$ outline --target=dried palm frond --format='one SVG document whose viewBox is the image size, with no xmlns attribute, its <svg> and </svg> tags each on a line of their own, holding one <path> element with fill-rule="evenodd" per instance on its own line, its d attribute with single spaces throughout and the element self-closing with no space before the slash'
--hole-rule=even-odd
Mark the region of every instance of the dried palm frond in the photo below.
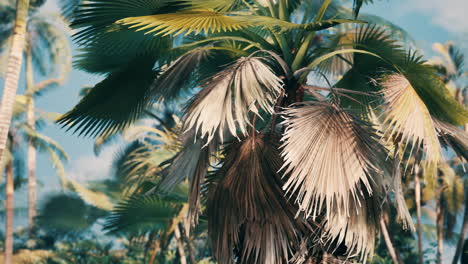
<svg viewBox="0 0 468 264">
<path fill-rule="evenodd" d="M 170 190 L 187 178 L 190 182 L 188 220 L 193 227 L 198 223 L 198 218 L 200 211 L 200 193 L 201 185 L 206 176 L 211 163 L 211 158 L 214 152 L 218 149 L 219 141 L 215 140 L 205 146 L 205 141 L 194 137 L 195 133 L 189 130 L 189 134 L 183 135 L 180 139 L 184 146 L 180 152 L 175 155 L 172 159 L 168 161 L 169 165 L 162 171 L 163 177 L 159 187 L 165 190 Z"/>
<path fill-rule="evenodd" d="M 434 123 L 437 133 L 438 131 L 439 138 L 442 144 L 451 148 L 454 150 L 456 154 L 466 162 L 468 161 L 468 133 L 454 126 L 449 124 L 433 118 Z"/>
<path fill-rule="evenodd" d="M 344 254 L 348 258 L 358 257 L 362 261 L 373 255 L 375 244 L 375 239 L 379 232 L 379 223 L 381 216 L 381 210 L 380 206 L 381 200 L 377 195 L 370 196 L 365 191 L 357 194 L 357 197 L 350 198 L 350 205 L 349 216 L 345 216 L 337 214 L 332 214 L 330 218 L 327 218 L 323 228 L 325 232 L 322 238 L 328 243 L 330 247 L 338 248 L 345 245 L 346 251 Z M 340 208 L 333 208 L 338 210 Z"/>
<path fill-rule="evenodd" d="M 403 191 L 402 184 L 402 173 L 401 162 L 395 155 L 394 159 L 393 176 L 392 184 L 390 187 L 394 194 L 394 201 L 397 212 L 397 219 L 402 225 L 404 229 L 409 229 L 414 232 L 415 228 L 411 215 L 407 206 Z M 397 153 L 397 150 L 394 151 Z"/>
<path fill-rule="evenodd" d="M 265 59 L 257 57 L 243 57 L 223 71 L 217 74 L 210 79 L 203 85 L 204 89 L 194 98 L 191 104 L 188 108 L 185 123 L 185 130 L 193 129 L 200 132 L 200 137 L 206 139 L 209 143 L 217 133 L 222 142 L 225 129 L 226 127 L 232 135 L 237 137 L 238 128 L 243 136 L 247 135 L 247 128 L 250 124 L 249 117 L 249 112 L 259 116 L 261 110 L 269 113 L 273 113 L 273 106 L 282 90 L 283 82 L 265 63 Z"/>
<path fill-rule="evenodd" d="M 263 135 L 254 135 L 240 142 L 234 141 L 224 150 L 225 156 L 222 168 L 216 172 L 216 177 L 221 179 L 210 191 L 208 205 L 209 232 L 212 242 L 214 253 L 220 263 L 249 263 L 258 263 L 273 264 L 288 263 L 288 259 L 292 256 L 292 250 L 298 250 L 300 246 L 300 232 L 302 225 L 294 217 L 295 209 L 290 206 L 284 198 L 278 173 L 282 162 L 277 145 L 278 139 L 269 139 Z"/>
<path fill-rule="evenodd" d="M 361 120 L 333 104 L 316 102 L 304 104 L 299 107 L 284 110 L 286 131 L 283 137 L 283 151 L 282 155 L 285 161 L 283 168 L 288 178 L 283 188 L 290 194 L 297 194 L 296 200 L 307 217 L 311 216 L 314 219 L 325 211 L 326 218 L 330 219 L 333 214 L 337 217 L 345 217 L 351 214 L 350 209 L 352 204 L 358 204 L 358 194 L 366 190 L 372 196 L 371 184 L 382 185 L 382 175 L 386 168 L 386 150 L 378 141 L 378 135 L 370 123 Z"/>
<path fill-rule="evenodd" d="M 382 79 L 381 83 L 383 87 L 382 93 L 386 104 L 384 110 L 385 119 L 383 123 L 387 127 L 385 131 L 385 136 L 390 140 L 401 137 L 401 143 L 404 150 L 411 146 L 411 153 L 414 149 L 417 153 L 422 145 L 426 160 L 431 163 L 436 164 L 442 159 L 441 148 L 432 118 L 428 109 L 406 77 L 400 74 L 392 74 Z"/>
<path fill-rule="evenodd" d="M 170 101 L 176 99 L 182 89 L 188 87 L 192 84 L 191 80 L 194 78 L 191 78 L 194 73 L 200 65 L 200 62 L 208 58 L 211 51 L 201 48 L 199 49 L 191 50 L 181 56 L 167 67 L 158 79 L 156 79 L 151 88 L 151 93 L 155 95 L 156 99 Z"/>
</svg>

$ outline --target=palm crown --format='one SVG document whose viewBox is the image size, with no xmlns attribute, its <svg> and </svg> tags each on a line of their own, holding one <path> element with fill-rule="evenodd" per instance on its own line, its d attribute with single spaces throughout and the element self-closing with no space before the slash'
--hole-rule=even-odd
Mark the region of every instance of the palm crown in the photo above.
<svg viewBox="0 0 468 264">
<path fill-rule="evenodd" d="M 75 108 L 61 118 L 59 122 L 85 135 L 110 135 L 119 132 L 141 116 L 153 102 L 171 103 L 191 93 L 196 93 L 185 108 L 181 151 L 162 165 L 160 188 L 172 188 L 186 178 L 190 179 L 189 218 L 196 225 L 202 203 L 206 207 L 213 250 L 220 263 L 285 263 L 292 261 L 302 263 L 325 252 L 363 259 L 372 253 L 384 202 L 395 206 L 404 225 L 411 227 L 412 223 L 401 195 L 400 171 L 406 168 L 410 155 L 435 166 L 442 159 L 441 146 L 448 143 L 466 157 L 467 141 L 457 140 L 457 126 L 468 122 L 467 111 L 450 96 L 435 69 L 414 52 L 408 51 L 383 27 L 355 20 L 364 1 L 355 1 L 354 11 L 341 7 L 339 1 L 310 1 L 280 0 L 276 1 L 190 0 L 131 1 L 89 0 L 74 8 L 73 26 L 78 30 L 74 38 L 82 47 L 82 53 L 75 62 L 76 67 L 89 72 L 105 75 L 105 79 L 90 90 Z"/>
</svg>

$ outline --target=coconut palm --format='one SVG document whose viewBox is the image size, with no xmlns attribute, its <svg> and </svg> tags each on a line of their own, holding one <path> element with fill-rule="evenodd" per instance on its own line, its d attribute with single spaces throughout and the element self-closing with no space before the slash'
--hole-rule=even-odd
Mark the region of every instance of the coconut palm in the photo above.
<svg viewBox="0 0 468 264">
<path fill-rule="evenodd" d="M 9 129 L 12 116 L 14 100 L 18 86 L 19 78 L 23 56 L 22 52 L 25 44 L 26 23 L 29 7 L 29 0 L 18 0 L 17 3 L 16 16 L 11 44 L 11 48 L 9 52 L 8 67 L 8 72 L 6 76 L 0 110 L 0 118 L 1 122 L 0 129 L 0 159 L 3 159 L 3 153 L 6 147 Z M 5 263 L 11 263 L 11 258 L 5 256 Z"/>
<path fill-rule="evenodd" d="M 372 255 L 375 237 L 379 234 L 383 204 L 397 209 L 399 221 L 407 228 L 413 225 L 401 192 L 401 170 L 408 171 L 408 161 L 414 156 L 425 163 L 438 164 L 442 157 L 440 137 L 447 139 L 446 127 L 437 124 L 463 125 L 467 120 L 467 110 L 449 95 L 435 70 L 414 52 L 407 50 L 383 28 L 355 19 L 364 1 L 355 1 L 355 10 L 349 10 L 330 0 L 305 2 L 288 0 L 266 1 L 205 0 L 201 1 L 126 1 L 92 0 L 82 3 L 76 10 L 72 25 L 77 31 L 74 39 L 84 48 L 75 65 L 88 72 L 105 74 L 104 80 L 92 88 L 74 109 L 63 116 L 58 122 L 83 135 L 106 136 L 119 132 L 140 118 L 154 102 L 170 103 L 187 94 L 195 94 L 186 106 L 182 125 L 181 150 L 161 165 L 162 179 L 155 190 L 170 190 L 188 178 L 190 184 L 188 221 L 196 226 L 200 213 L 206 214 L 214 255 L 220 263 L 299 263 L 331 257 L 363 260 Z M 333 28 L 342 24 L 353 24 L 354 28 L 344 31 Z M 466 153 L 466 148 L 461 148 L 459 153 Z"/>
<path fill-rule="evenodd" d="M 26 41 L 23 53 L 26 63 L 26 94 L 25 92 L 26 106 L 25 117 L 28 125 L 31 131 L 35 131 L 35 98 L 41 95 L 51 87 L 55 85 L 63 84 L 68 73 L 71 63 L 71 58 L 69 43 L 66 29 L 67 27 L 62 18 L 56 14 L 47 14 L 43 12 L 33 11 L 27 18 L 26 24 L 27 32 L 25 36 Z M 30 227 L 32 228 L 36 210 L 36 149 L 32 141 L 27 145 L 29 186 L 28 190 L 29 210 L 28 218 Z M 36 83 L 34 82 L 35 72 L 49 79 Z"/>
</svg>

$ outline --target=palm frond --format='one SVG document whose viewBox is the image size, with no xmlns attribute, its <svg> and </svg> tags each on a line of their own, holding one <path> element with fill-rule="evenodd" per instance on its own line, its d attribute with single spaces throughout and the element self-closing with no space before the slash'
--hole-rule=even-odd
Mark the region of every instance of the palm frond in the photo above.
<svg viewBox="0 0 468 264">
<path fill-rule="evenodd" d="M 74 19 L 71 26 L 76 29 L 80 29 L 75 35 L 75 40 L 83 44 L 88 44 L 92 43 L 104 33 L 113 29 L 112 25 L 118 20 L 134 16 L 146 16 L 160 13 L 175 12 L 186 7 L 186 5 L 176 0 L 157 0 L 153 1 L 141 0 L 124 0 L 120 1 L 98 0 L 90 0 L 81 3 L 75 13 Z"/>
<path fill-rule="evenodd" d="M 241 2 L 243 1 L 239 0 L 182 0 L 182 1 L 187 3 L 187 4 L 191 5 L 192 8 L 199 9 L 211 9 L 219 11 L 229 11 L 235 7 Z"/>
<path fill-rule="evenodd" d="M 358 204 L 357 198 L 359 193 L 366 191 L 372 196 L 371 184 L 382 185 L 381 174 L 385 171 L 389 171 L 386 165 L 387 152 L 378 142 L 379 136 L 370 124 L 356 117 L 333 104 L 325 103 L 309 103 L 299 107 L 286 109 L 284 113 L 286 130 L 282 140 L 284 142 L 282 155 L 285 161 L 283 168 L 288 178 L 283 188 L 291 195 L 297 194 L 296 202 L 300 204 L 300 210 L 305 212 L 306 216 L 315 219 L 324 209 L 327 220 L 334 215 L 341 217 L 349 216 L 352 204 Z"/>
<path fill-rule="evenodd" d="M 384 111 L 385 119 L 383 123 L 387 127 L 385 133 L 389 140 L 393 140 L 400 138 L 404 151 L 410 146 L 412 151 L 418 152 L 420 147 L 422 147 L 426 156 L 426 161 L 436 164 L 441 160 L 442 156 L 440 144 L 437 137 L 437 133 L 429 111 L 409 81 L 402 75 L 395 74 L 385 77 L 382 81 L 383 90 L 382 91 L 384 99 L 387 104 Z"/>
<path fill-rule="evenodd" d="M 238 128 L 243 136 L 247 134 L 247 128 L 250 124 L 249 117 L 249 113 L 259 116 L 261 110 L 269 113 L 273 113 L 273 105 L 281 92 L 283 84 L 282 80 L 265 64 L 265 59 L 257 57 L 245 57 L 240 59 L 235 63 L 211 78 L 203 85 L 203 89 L 193 100 L 187 110 L 187 114 L 184 129 L 188 130 L 193 128 L 198 132 L 201 138 L 205 138 L 209 142 L 218 134 L 222 142 L 225 128 L 228 129 L 233 136 L 237 136 Z"/>
<path fill-rule="evenodd" d="M 145 196 L 139 195 L 135 195 L 116 206 L 109 217 L 106 220 L 104 227 L 106 231 L 111 233 L 132 232 L 145 232 L 149 230 L 161 230 L 168 227 L 172 218 L 176 216 L 179 208 L 180 207 L 178 203 L 174 203 L 169 200 L 166 200 L 157 195 Z"/>
<path fill-rule="evenodd" d="M 260 27 L 284 31 L 295 29 L 299 29 L 307 31 L 320 31 L 344 23 L 366 23 L 362 21 L 345 19 L 335 19 L 318 21 L 305 24 L 297 24 L 286 21 L 264 16 L 244 15 L 233 13 L 218 12 L 213 10 L 196 9 L 194 10 L 183 11 L 171 14 L 162 14 L 139 17 L 128 17 L 116 22 L 131 28 L 135 28 L 139 31 L 143 31 L 147 34 L 153 33 L 156 35 L 169 36 L 167 35 L 176 36 L 185 33 L 186 36 L 192 33 L 197 35 L 203 32 L 205 34 L 236 31 L 254 27 Z"/>
<path fill-rule="evenodd" d="M 86 187 L 74 180 L 69 180 L 70 185 L 73 190 L 80 196 L 82 200 L 91 205 L 97 208 L 101 209 L 105 211 L 109 211 L 113 210 L 115 205 L 114 205 L 110 199 L 106 194 L 96 191 L 94 191 Z"/>
<path fill-rule="evenodd" d="M 196 49 L 188 52 L 179 57 L 179 58 L 170 64 L 164 71 L 159 78 L 156 79 L 151 88 L 151 92 L 156 98 L 156 100 L 172 101 L 185 89 L 191 88 L 195 86 L 193 75 L 196 75 L 197 69 L 200 66 L 201 62 L 206 60 L 211 57 L 212 52 L 210 50 L 202 49 Z"/>
<path fill-rule="evenodd" d="M 468 133 L 454 126 L 436 119 L 433 119 L 435 128 L 438 133 L 440 141 L 445 147 L 449 147 L 454 150 L 456 154 L 466 162 L 468 161 Z"/>
<path fill-rule="evenodd" d="M 209 199 L 207 207 L 208 212 L 209 234 L 212 240 L 212 245 L 215 255 L 220 263 L 233 263 L 235 259 L 240 263 L 287 263 L 293 251 L 298 251 L 300 246 L 300 232 L 305 227 L 300 224 L 301 220 L 294 217 L 295 209 L 290 206 L 282 194 L 280 177 L 278 171 L 282 162 L 279 151 L 277 138 L 261 135 L 253 135 L 239 142 L 235 141 L 224 150 L 225 155 L 222 167 L 216 173 L 215 177 L 221 180 L 210 189 Z"/>
<path fill-rule="evenodd" d="M 112 134 L 122 130 L 141 116 L 151 101 L 148 97 L 148 92 L 153 81 L 157 75 L 153 68 L 154 61 L 150 59 L 140 59 L 129 64 L 122 70 L 113 72 L 105 79 L 94 87 L 80 102 L 77 106 L 58 120 L 57 122 L 63 126 L 69 129 L 75 128 L 75 132 L 79 132 L 82 135 L 91 135 L 91 136 Z"/>
<path fill-rule="evenodd" d="M 360 262 L 364 262 L 368 257 L 373 256 L 375 247 L 375 240 L 380 231 L 379 226 L 379 222 L 381 218 L 381 199 L 378 198 L 378 195 L 370 197 L 365 193 L 360 193 L 351 200 L 351 209 L 348 216 L 344 216 L 339 214 L 332 214 L 324 226 L 325 231 L 324 238 L 331 247 L 339 248 L 337 247 L 344 245 L 346 249 L 344 255 L 348 258 L 358 258 Z"/>
</svg>

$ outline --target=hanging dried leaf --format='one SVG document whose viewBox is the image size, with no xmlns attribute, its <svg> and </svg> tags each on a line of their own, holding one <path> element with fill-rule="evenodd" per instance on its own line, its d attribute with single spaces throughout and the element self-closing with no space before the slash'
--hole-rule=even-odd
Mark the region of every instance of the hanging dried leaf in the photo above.
<svg viewBox="0 0 468 264">
<path fill-rule="evenodd" d="M 468 160 L 468 133 L 454 126 L 449 124 L 433 118 L 436 130 L 438 132 L 439 138 L 442 144 L 449 147 L 453 149 L 458 156 L 466 163 Z"/>
<path fill-rule="evenodd" d="M 269 113 L 273 113 L 273 105 L 280 94 L 282 90 L 283 83 L 265 63 L 265 59 L 257 57 L 243 57 L 223 71 L 217 74 L 210 79 L 203 85 L 204 89 L 194 98 L 191 104 L 188 108 L 185 123 L 185 129 L 188 130 L 193 128 L 200 133 L 200 137 L 206 139 L 209 143 L 217 133 L 222 141 L 225 128 L 227 128 L 232 135 L 237 137 L 238 128 L 243 136 L 247 135 L 247 129 L 250 124 L 249 119 L 249 112 L 259 116 L 261 110 Z"/>
<path fill-rule="evenodd" d="M 216 173 L 216 177 L 222 180 L 210 190 L 208 208 L 209 232 L 212 242 L 214 253 L 220 263 L 237 263 L 257 263 L 274 264 L 287 263 L 292 254 L 292 249 L 299 250 L 299 237 L 300 231 L 304 227 L 294 218 L 295 210 L 287 202 L 281 189 L 281 182 L 277 173 L 281 165 L 280 154 L 274 139 L 268 140 L 266 136 L 256 135 L 245 139 L 241 142 L 234 142 L 225 149 L 225 157 L 222 168 Z"/>
<path fill-rule="evenodd" d="M 359 258 L 360 261 L 363 261 L 373 254 L 375 246 L 375 239 L 379 232 L 379 222 L 381 217 L 380 198 L 375 196 L 370 196 L 365 192 L 357 194 L 357 197 L 350 198 L 350 205 L 349 216 L 343 216 L 339 214 L 333 214 L 327 220 L 324 226 L 325 232 L 323 239 L 326 240 L 330 247 L 337 248 L 344 245 L 346 249 L 345 255 L 349 258 Z"/>
</svg>

